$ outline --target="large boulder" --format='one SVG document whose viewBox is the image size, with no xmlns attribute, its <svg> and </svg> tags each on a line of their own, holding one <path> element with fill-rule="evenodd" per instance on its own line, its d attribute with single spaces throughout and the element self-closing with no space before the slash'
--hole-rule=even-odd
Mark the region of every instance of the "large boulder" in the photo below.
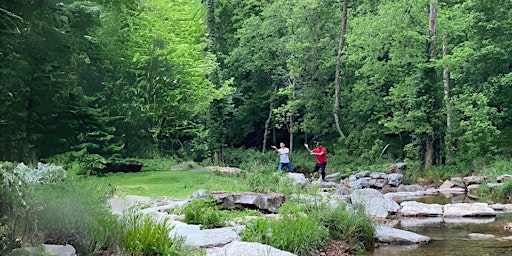
<svg viewBox="0 0 512 256">
<path fill-rule="evenodd" d="M 293 173 L 289 172 L 285 175 L 289 178 L 290 178 L 293 184 L 298 186 L 302 186 L 302 187 L 308 184 L 309 182 L 308 180 L 303 173 Z"/>
<path fill-rule="evenodd" d="M 212 192 L 211 195 L 214 198 L 218 199 L 222 203 L 222 207 L 226 209 L 254 209 L 259 210 L 266 213 L 275 213 L 281 204 L 285 202 L 285 195 L 281 194 L 274 193 L 266 194 L 262 194 L 250 192 L 239 193 L 225 192 Z"/>
<path fill-rule="evenodd" d="M 385 197 L 378 191 L 374 189 L 356 189 L 350 194 L 351 201 L 353 205 L 361 205 L 365 208 L 365 213 L 370 216 L 380 218 L 385 218 L 392 214 L 396 213 L 400 208 L 398 204 L 390 198 Z"/>
</svg>

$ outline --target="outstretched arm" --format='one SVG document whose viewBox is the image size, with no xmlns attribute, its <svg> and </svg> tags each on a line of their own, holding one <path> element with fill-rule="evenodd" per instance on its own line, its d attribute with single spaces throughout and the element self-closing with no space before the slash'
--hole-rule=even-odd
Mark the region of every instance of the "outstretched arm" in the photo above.
<svg viewBox="0 0 512 256">
<path fill-rule="evenodd" d="M 308 144 L 306 143 L 304 143 L 304 147 L 311 153 L 311 151 Z"/>
</svg>

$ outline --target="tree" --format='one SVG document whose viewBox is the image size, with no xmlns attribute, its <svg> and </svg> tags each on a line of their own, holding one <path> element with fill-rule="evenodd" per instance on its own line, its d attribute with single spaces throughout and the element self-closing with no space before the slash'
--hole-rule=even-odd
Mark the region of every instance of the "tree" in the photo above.
<svg viewBox="0 0 512 256">
<path fill-rule="evenodd" d="M 341 137 L 346 138 L 340 126 L 338 114 L 339 108 L 339 98 L 340 86 L 339 82 L 341 70 L 342 56 L 343 49 L 345 44 L 345 37 L 347 26 L 348 4 L 348 0 L 344 0 L 343 7 L 343 18 L 341 27 L 340 40 L 338 50 L 336 66 L 335 82 L 334 107 L 334 117 L 337 130 Z"/>
</svg>

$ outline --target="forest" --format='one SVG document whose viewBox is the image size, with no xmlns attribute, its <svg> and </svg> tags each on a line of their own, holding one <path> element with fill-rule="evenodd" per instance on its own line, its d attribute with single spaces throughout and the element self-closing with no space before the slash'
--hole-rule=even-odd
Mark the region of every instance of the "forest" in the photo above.
<svg viewBox="0 0 512 256">
<path fill-rule="evenodd" d="M 0 160 L 33 163 L 47 159 L 65 159 L 93 165 L 115 158 L 150 158 L 160 156 L 223 163 L 228 149 L 254 149 L 262 153 L 283 140 L 292 150 L 302 149 L 302 143 L 324 142 L 330 154 L 339 156 L 344 162 L 370 164 L 382 158 L 389 162 L 408 161 L 423 169 L 446 166 L 471 167 L 476 163 L 510 158 L 512 146 L 512 2 L 499 0 L 150 0 L 19 0 L 0 2 Z"/>
</svg>

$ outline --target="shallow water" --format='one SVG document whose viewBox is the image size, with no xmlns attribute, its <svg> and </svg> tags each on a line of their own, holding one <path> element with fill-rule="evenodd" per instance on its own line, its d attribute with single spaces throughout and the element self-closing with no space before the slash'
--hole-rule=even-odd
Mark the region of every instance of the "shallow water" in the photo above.
<svg viewBox="0 0 512 256">
<path fill-rule="evenodd" d="M 425 244 L 412 246 L 391 246 L 387 245 L 376 248 L 373 252 L 369 252 L 365 255 L 372 256 L 439 256 L 443 255 L 458 256 L 512 255 L 512 241 L 498 241 L 497 238 L 512 236 L 512 232 L 502 229 L 506 222 L 512 221 L 512 214 L 508 213 L 499 215 L 494 218 L 464 218 L 465 222 L 458 219 L 444 219 L 440 218 L 429 221 L 427 217 L 424 223 L 428 223 L 420 226 L 408 225 L 406 220 L 399 223 L 392 227 L 410 231 L 431 237 L 431 241 Z M 496 239 L 480 240 L 474 240 L 467 238 L 470 233 L 492 234 L 496 236 Z M 410 222 L 414 224 L 419 222 Z"/>
</svg>

